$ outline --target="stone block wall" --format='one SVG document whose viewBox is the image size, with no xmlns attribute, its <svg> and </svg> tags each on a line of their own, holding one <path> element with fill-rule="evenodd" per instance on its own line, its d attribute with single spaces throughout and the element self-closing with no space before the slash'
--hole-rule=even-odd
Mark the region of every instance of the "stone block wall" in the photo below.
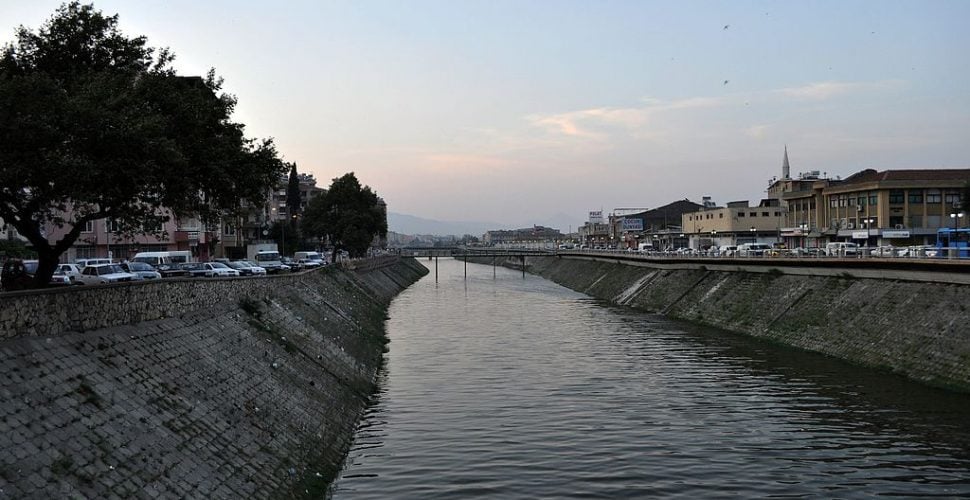
<svg viewBox="0 0 970 500">
<path fill-rule="evenodd" d="M 915 277 L 898 270 L 882 273 L 872 271 L 867 279 L 833 269 L 828 275 L 797 274 L 797 269 L 761 268 L 752 271 L 736 265 L 733 269 L 710 269 L 700 265 L 664 266 L 587 258 L 529 257 L 528 270 L 575 290 L 615 303 L 750 335 L 825 354 L 870 367 L 887 370 L 925 383 L 961 391 L 970 391 L 970 285 L 956 283 L 945 277 L 941 282 L 921 275 Z"/>
<path fill-rule="evenodd" d="M 249 280 L 204 280 L 27 294 L 14 298 L 15 307 L 4 306 L 4 339 L 0 343 L 0 498 L 238 498 L 321 497 L 341 465 L 357 422 L 373 390 L 385 342 L 383 328 L 387 304 L 393 296 L 428 272 L 409 258 L 364 271 L 322 270 L 293 275 Z M 80 307 L 49 321 L 34 314 L 30 299 L 49 307 Z"/>
</svg>

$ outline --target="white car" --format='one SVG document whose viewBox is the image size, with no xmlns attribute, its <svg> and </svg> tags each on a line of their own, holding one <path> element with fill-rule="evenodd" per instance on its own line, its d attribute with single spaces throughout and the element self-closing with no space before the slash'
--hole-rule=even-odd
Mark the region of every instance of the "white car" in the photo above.
<svg viewBox="0 0 970 500">
<path fill-rule="evenodd" d="M 89 285 L 122 282 L 138 281 L 139 277 L 131 273 L 125 272 L 119 264 L 95 264 L 85 266 L 77 280 L 78 284 Z"/>
<path fill-rule="evenodd" d="M 199 269 L 193 272 L 194 275 L 203 275 L 207 277 L 237 277 L 241 274 L 236 270 L 220 262 L 207 262 L 205 263 L 201 263 Z"/>
<path fill-rule="evenodd" d="M 81 273 L 81 269 L 78 265 L 74 264 L 59 264 L 56 271 L 68 276 L 68 277 L 72 283 L 76 282 Z"/>
</svg>

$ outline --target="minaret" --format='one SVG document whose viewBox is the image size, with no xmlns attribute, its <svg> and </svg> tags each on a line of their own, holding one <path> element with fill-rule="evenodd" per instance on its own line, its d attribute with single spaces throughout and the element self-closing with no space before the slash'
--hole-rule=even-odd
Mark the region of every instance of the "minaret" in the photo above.
<svg viewBox="0 0 970 500">
<path fill-rule="evenodd" d="M 782 179 L 790 179 L 790 166 L 787 151 L 787 145 L 785 145 L 783 163 L 782 167 L 783 169 L 783 174 Z"/>
</svg>

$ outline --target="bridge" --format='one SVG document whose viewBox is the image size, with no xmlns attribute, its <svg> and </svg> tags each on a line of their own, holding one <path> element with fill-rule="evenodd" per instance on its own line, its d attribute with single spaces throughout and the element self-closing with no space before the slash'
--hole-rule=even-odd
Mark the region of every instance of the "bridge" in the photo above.
<svg viewBox="0 0 970 500">
<path fill-rule="evenodd" d="M 516 258 L 521 260 L 521 268 L 524 279 L 526 270 L 525 259 L 531 256 L 556 256 L 555 251 L 528 249 L 474 248 L 452 246 L 450 247 L 404 247 L 400 249 L 402 256 L 426 257 L 430 260 L 434 260 L 435 281 L 438 282 L 438 257 L 451 257 L 464 261 L 464 275 L 467 280 L 467 257 L 474 257 L 493 258 L 493 277 L 500 257 L 506 261 L 510 258 Z"/>
<path fill-rule="evenodd" d="M 451 246 L 447 247 L 401 247 L 401 256 L 422 257 L 462 257 L 466 256 L 483 257 L 537 256 L 551 256 L 556 255 L 556 251 L 548 250 L 526 249 L 481 248 Z"/>
</svg>

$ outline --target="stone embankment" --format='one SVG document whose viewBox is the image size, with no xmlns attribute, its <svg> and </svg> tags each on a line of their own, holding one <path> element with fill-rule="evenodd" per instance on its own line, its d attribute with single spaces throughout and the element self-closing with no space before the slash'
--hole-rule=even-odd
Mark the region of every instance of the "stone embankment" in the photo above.
<svg viewBox="0 0 970 500">
<path fill-rule="evenodd" d="M 371 262 L 352 270 L 331 268 L 296 274 L 254 279 L 169 281 L 136 285 L 7 294 L 0 298 L 0 498 L 265 498 L 321 496 L 341 465 L 356 424 L 372 392 L 386 342 L 383 326 L 390 299 L 428 271 L 413 259 L 390 258 Z"/>
<path fill-rule="evenodd" d="M 925 383 L 961 391 L 970 390 L 970 285 L 959 283 L 965 276 L 873 270 L 803 269 L 761 266 L 725 265 L 718 269 L 702 265 L 668 265 L 600 259 L 528 257 L 527 270 L 570 288 L 607 301 L 822 353 L 871 367 L 885 369 Z M 509 261 L 509 267 L 521 267 L 517 259 Z"/>
</svg>

